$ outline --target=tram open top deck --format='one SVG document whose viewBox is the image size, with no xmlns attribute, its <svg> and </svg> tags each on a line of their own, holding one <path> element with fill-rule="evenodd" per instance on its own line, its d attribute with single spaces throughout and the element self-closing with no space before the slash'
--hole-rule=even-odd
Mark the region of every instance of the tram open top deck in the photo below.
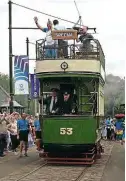
<svg viewBox="0 0 126 181">
<path fill-rule="evenodd" d="M 75 30 L 58 30 L 52 32 L 53 39 L 58 40 L 63 40 L 67 41 L 68 44 L 63 45 L 63 44 L 54 48 L 58 51 L 58 56 L 53 58 L 46 58 L 45 53 L 46 49 L 53 49 L 50 47 L 45 45 L 45 43 L 44 39 L 43 39 L 36 41 L 36 73 L 39 78 L 46 77 L 61 76 L 95 76 L 100 76 L 105 82 L 105 57 L 101 46 L 98 40 L 94 39 L 90 41 L 90 46 L 83 48 L 80 49 L 81 45 L 81 44 L 76 43 L 76 41 L 77 35 Z M 67 56 L 64 52 L 65 47 L 67 50 Z"/>
</svg>

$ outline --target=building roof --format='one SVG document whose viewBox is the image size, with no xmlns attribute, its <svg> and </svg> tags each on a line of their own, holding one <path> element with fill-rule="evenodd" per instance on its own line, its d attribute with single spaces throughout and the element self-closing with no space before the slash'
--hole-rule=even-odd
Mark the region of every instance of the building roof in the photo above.
<svg viewBox="0 0 126 181">
<path fill-rule="evenodd" d="M 23 108 L 23 106 L 18 103 L 19 102 L 13 101 L 13 107 L 18 108 Z M 4 102 L 0 107 L 2 108 L 7 107 L 9 107 L 9 102 Z"/>
<path fill-rule="evenodd" d="M 0 94 L 0 108 L 10 107 L 9 106 L 10 97 L 9 93 L 7 93 L 5 89 L 0 85 L 0 91 L 1 89 Z M 18 103 L 18 102 L 14 100 L 13 103 L 14 107 L 17 108 L 25 108 L 23 106 Z"/>
<path fill-rule="evenodd" d="M 5 89 L 0 85 L 0 89 L 4 92 L 4 95 L 5 93 L 7 97 L 10 98 L 9 92 L 8 94 Z"/>
</svg>

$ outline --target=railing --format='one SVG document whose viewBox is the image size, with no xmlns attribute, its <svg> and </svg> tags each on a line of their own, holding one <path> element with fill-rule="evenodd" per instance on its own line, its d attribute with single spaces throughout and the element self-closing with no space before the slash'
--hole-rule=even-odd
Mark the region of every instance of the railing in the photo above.
<svg viewBox="0 0 126 181">
<path fill-rule="evenodd" d="M 104 69 L 105 69 L 105 57 L 101 46 L 98 40 L 94 39 L 94 40 L 85 39 L 88 40 L 85 44 L 68 44 L 68 41 L 58 40 L 58 44 L 52 45 L 51 46 L 47 45 L 46 44 L 44 39 L 39 39 L 41 40 L 36 41 L 36 60 L 41 60 L 58 59 L 62 59 L 66 58 L 69 59 L 85 59 L 89 60 L 94 59 L 101 61 L 102 64 Z"/>
<path fill-rule="evenodd" d="M 89 94 L 91 95 L 80 95 L 81 99 L 81 102 L 80 103 L 78 102 L 79 96 L 77 100 L 78 103 L 76 104 L 77 108 L 77 110 L 78 110 L 76 115 L 88 115 L 93 116 L 97 114 L 97 99 L 94 99 L 94 94 Z M 50 93 L 52 92 L 43 92 L 43 98 L 45 99 L 52 94 Z M 46 115 L 46 105 L 43 105 L 43 114 Z M 85 98 L 87 99 L 82 99 Z"/>
</svg>

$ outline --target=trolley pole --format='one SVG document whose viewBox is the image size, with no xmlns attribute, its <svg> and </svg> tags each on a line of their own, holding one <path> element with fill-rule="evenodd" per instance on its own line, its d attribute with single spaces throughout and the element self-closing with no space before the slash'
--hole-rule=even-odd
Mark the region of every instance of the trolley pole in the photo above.
<svg viewBox="0 0 126 181">
<path fill-rule="evenodd" d="M 12 28 L 11 30 L 12 26 L 12 4 L 11 0 L 9 0 L 8 5 L 9 3 L 9 80 L 10 94 L 10 99 L 9 104 L 10 110 L 10 114 L 13 113 L 13 61 L 12 56 L 13 58 L 12 51 Z"/>
<path fill-rule="evenodd" d="M 26 41 L 26 51 L 28 58 L 29 56 L 29 40 L 27 36 Z M 28 114 L 30 114 L 30 86 L 29 88 L 28 101 Z M 28 84 L 29 84 L 29 83 L 28 82 Z"/>
</svg>

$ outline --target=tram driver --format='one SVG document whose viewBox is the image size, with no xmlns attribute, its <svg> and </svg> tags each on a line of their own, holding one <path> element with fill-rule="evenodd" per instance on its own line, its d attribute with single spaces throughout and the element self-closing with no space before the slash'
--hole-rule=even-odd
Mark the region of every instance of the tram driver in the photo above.
<svg viewBox="0 0 126 181">
<path fill-rule="evenodd" d="M 63 108 L 63 114 L 77 114 L 77 111 L 76 98 L 75 96 L 71 96 L 73 95 L 69 92 L 64 92 L 63 97 L 63 106 L 62 104 Z"/>
<path fill-rule="evenodd" d="M 53 88 L 51 89 L 52 93 L 50 96 L 43 100 L 43 104 L 46 105 L 46 114 L 51 115 L 59 115 L 61 110 L 61 102 L 59 94 L 59 89 L 55 88 Z M 40 99 L 39 101 L 40 105 L 42 103 Z"/>
</svg>

